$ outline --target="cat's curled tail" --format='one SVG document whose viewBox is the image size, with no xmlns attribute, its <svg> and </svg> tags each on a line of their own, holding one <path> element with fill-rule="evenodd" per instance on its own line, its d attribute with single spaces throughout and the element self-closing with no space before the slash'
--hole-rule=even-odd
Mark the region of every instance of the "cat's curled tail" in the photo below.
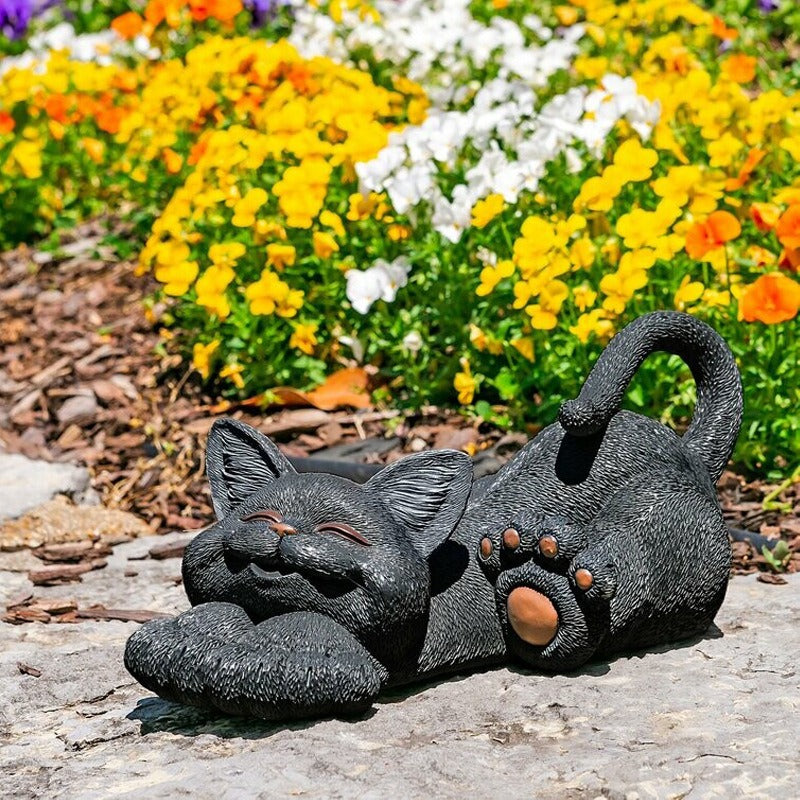
<svg viewBox="0 0 800 800">
<path fill-rule="evenodd" d="M 719 478 L 733 450 L 742 420 L 743 401 L 741 379 L 732 353 L 722 338 L 708 325 L 685 313 L 661 311 L 641 316 L 614 336 L 595 364 L 576 399 L 565 402 L 560 409 L 559 422 L 568 433 L 577 436 L 587 436 L 602 430 L 620 408 L 625 391 L 638 368 L 649 354 L 659 350 L 678 355 L 690 368 L 697 386 L 697 402 L 692 422 L 683 437 L 684 443 L 704 462 L 714 482 Z"/>
</svg>

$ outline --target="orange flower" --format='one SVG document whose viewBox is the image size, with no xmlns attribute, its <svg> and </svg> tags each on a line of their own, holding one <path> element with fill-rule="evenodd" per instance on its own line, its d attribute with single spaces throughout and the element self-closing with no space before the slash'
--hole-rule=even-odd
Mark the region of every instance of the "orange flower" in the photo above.
<svg viewBox="0 0 800 800">
<path fill-rule="evenodd" d="M 779 262 L 779 266 L 793 273 L 800 271 L 800 249 L 787 249 L 781 252 Z"/>
<path fill-rule="evenodd" d="M 766 155 L 766 151 L 756 148 L 752 148 L 749 153 L 736 178 L 730 178 L 726 181 L 725 186 L 726 191 L 735 191 L 743 186 L 757 166 Z"/>
<path fill-rule="evenodd" d="M 67 123 L 67 111 L 69 104 L 69 100 L 65 95 L 59 94 L 54 94 L 47 97 L 44 107 L 46 114 L 52 119 L 63 124 Z"/>
<path fill-rule="evenodd" d="M 203 21 L 208 18 L 213 18 L 223 22 L 229 22 L 234 19 L 237 14 L 241 12 L 243 8 L 241 0 L 189 0 L 189 4 L 192 17 L 195 21 Z"/>
<path fill-rule="evenodd" d="M 760 276 L 752 285 L 746 287 L 740 299 L 740 313 L 743 320 L 748 322 L 759 321 L 768 325 L 793 319 L 800 309 L 800 284 L 779 273 L 771 273 Z"/>
<path fill-rule="evenodd" d="M 181 170 L 183 163 L 183 159 L 180 154 L 170 148 L 164 148 L 162 151 L 162 156 L 168 173 L 173 174 L 177 174 Z"/>
<path fill-rule="evenodd" d="M 750 205 L 750 217 L 760 231 L 765 232 L 771 231 L 777 223 L 780 216 L 780 208 L 776 205 L 769 203 L 755 202 Z"/>
<path fill-rule="evenodd" d="M 150 0 L 145 10 L 145 18 L 153 27 L 157 27 L 162 21 L 166 21 L 169 27 L 173 28 L 177 28 L 180 23 L 180 12 L 186 4 L 185 0 Z"/>
<path fill-rule="evenodd" d="M 711 25 L 711 30 L 712 34 L 723 40 L 733 40 L 738 37 L 738 31 L 727 27 L 722 18 L 718 16 L 714 16 Z"/>
<path fill-rule="evenodd" d="M 6 111 L 0 110 L 0 134 L 11 133 L 15 127 L 15 120 Z"/>
<path fill-rule="evenodd" d="M 722 73 L 735 82 L 741 84 L 752 82 L 755 76 L 756 58 L 742 54 L 735 54 L 728 57 L 722 64 Z"/>
<path fill-rule="evenodd" d="M 123 14 L 115 18 L 111 24 L 111 28 L 122 38 L 128 40 L 134 39 L 142 30 L 144 22 L 142 18 L 138 13 L 132 11 Z"/>
<path fill-rule="evenodd" d="M 688 231 L 686 235 L 686 252 L 693 258 L 698 259 L 702 258 L 709 252 L 721 246 L 726 242 L 736 238 L 741 232 L 741 226 L 738 220 L 733 215 L 726 211 L 715 211 L 703 222 L 695 223 Z"/>
<path fill-rule="evenodd" d="M 125 112 L 120 108 L 112 106 L 111 107 L 100 109 L 96 115 L 96 123 L 99 129 L 112 135 L 118 133 Z"/>
<path fill-rule="evenodd" d="M 800 205 L 792 205 L 784 212 L 778 221 L 775 231 L 778 238 L 782 245 L 788 249 L 796 249 L 800 248 Z"/>
</svg>

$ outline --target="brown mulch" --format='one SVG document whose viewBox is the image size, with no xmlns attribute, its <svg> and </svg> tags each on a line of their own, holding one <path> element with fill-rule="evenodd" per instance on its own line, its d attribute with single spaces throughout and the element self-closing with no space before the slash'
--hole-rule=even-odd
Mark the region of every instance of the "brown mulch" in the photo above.
<svg viewBox="0 0 800 800">
<path fill-rule="evenodd" d="M 107 224 L 93 221 L 74 230 L 57 256 L 23 247 L 0 255 L 0 448 L 34 458 L 87 464 L 93 476 L 93 484 L 108 508 L 130 511 L 147 521 L 154 532 L 199 528 L 211 521 L 212 513 L 201 457 L 206 434 L 220 411 L 218 400 L 207 395 L 180 357 L 169 353 L 168 339 L 158 331 L 158 307 L 146 313 L 143 299 L 153 288 L 146 278 L 136 276 L 132 262 L 120 262 L 102 242 Z M 523 433 L 507 434 L 454 413 L 429 407 L 412 413 L 393 410 L 325 411 L 313 407 L 266 411 L 249 406 L 226 412 L 244 419 L 278 441 L 289 456 L 321 455 L 380 464 L 428 447 L 456 447 L 471 453 L 488 472 L 509 458 L 528 437 Z M 791 550 L 786 571 L 800 571 L 800 484 L 786 487 L 766 510 L 763 500 L 776 487 L 726 472 L 718 485 L 725 516 L 730 526 L 784 539 Z M 734 572 L 770 571 L 768 561 L 747 542 L 734 542 Z M 33 607 L 31 615 L 49 613 Z"/>
</svg>

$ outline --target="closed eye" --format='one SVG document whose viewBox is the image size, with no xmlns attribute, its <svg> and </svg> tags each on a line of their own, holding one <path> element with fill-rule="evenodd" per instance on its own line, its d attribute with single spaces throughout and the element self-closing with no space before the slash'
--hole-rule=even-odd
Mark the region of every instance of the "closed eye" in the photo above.
<svg viewBox="0 0 800 800">
<path fill-rule="evenodd" d="M 338 536 L 363 546 L 371 546 L 371 543 L 367 540 L 351 526 L 345 523 L 324 523 L 317 526 L 315 530 L 319 533 L 331 533 Z"/>
<path fill-rule="evenodd" d="M 255 521 L 280 522 L 283 518 L 282 514 L 276 510 L 269 509 L 265 510 L 259 510 L 241 518 L 243 522 Z"/>
</svg>

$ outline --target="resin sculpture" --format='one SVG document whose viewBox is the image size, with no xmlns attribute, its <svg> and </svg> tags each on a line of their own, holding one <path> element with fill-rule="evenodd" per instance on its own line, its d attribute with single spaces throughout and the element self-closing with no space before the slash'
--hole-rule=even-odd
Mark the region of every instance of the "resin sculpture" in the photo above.
<svg viewBox="0 0 800 800">
<path fill-rule="evenodd" d="M 275 445 L 254 429 L 231 419 L 218 420 L 208 439 L 207 470 L 218 522 L 191 541 L 183 561 L 184 584 L 193 608 L 173 619 L 149 621 L 130 637 L 125 652 L 126 667 L 144 686 L 167 699 L 237 715 L 279 720 L 364 712 L 383 688 L 446 672 L 470 670 L 514 659 L 546 671 L 572 670 L 591 658 L 694 636 L 707 628 L 724 598 L 731 551 L 714 487 L 736 441 L 742 410 L 741 384 L 734 360 L 723 340 L 709 327 L 684 313 L 658 312 L 639 318 L 613 338 L 594 366 L 577 399 L 564 403 L 557 421 L 534 438 L 496 476 L 473 483 L 469 458 L 455 451 L 427 451 L 395 462 L 362 485 L 328 474 L 297 474 Z M 697 386 L 694 420 L 682 437 L 652 419 L 620 409 L 625 388 L 644 359 L 656 350 L 677 354 L 689 365 Z"/>
</svg>

